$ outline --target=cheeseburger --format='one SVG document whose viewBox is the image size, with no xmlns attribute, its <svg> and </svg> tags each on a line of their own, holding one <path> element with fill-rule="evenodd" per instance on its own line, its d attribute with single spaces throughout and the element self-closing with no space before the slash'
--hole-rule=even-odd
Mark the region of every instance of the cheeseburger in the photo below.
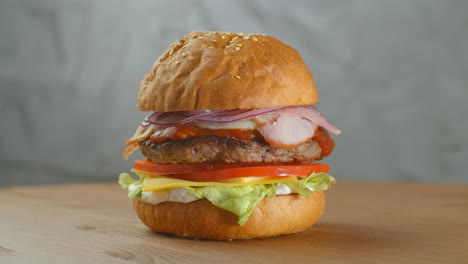
<svg viewBox="0 0 468 264">
<path fill-rule="evenodd" d="M 126 148 L 123 155 L 125 159 L 138 148 L 146 159 L 135 161 L 133 171 L 135 178 L 126 173 L 120 174 L 119 183 L 126 190 L 141 221 L 154 231 L 190 238 L 223 240 L 260 238 L 300 232 L 315 224 L 324 210 L 324 192 L 335 181 L 328 173 L 330 166 L 316 162 L 331 153 L 335 144 L 328 132 L 338 135 L 340 131 L 319 112 L 314 105 L 318 103 L 318 94 L 311 73 L 296 50 L 270 36 L 223 32 L 193 32 L 172 44 L 161 56 L 141 81 L 137 103 L 138 110 L 150 112 L 143 120 L 132 137 L 126 143 Z"/>
</svg>

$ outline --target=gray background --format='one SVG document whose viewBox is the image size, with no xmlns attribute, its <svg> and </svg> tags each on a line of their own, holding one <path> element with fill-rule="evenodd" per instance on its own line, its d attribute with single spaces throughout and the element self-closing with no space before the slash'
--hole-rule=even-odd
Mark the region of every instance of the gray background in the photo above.
<svg viewBox="0 0 468 264">
<path fill-rule="evenodd" d="M 324 160 L 333 166 L 332 173 L 339 179 L 468 183 L 468 10 L 468 1 L 401 0 L 397 1 L 199 1 L 25 0 L 1 0 L 0 8 L 0 185 L 116 180 L 118 173 L 131 168 L 131 161 L 122 161 L 123 142 L 130 136 L 145 114 L 136 111 L 135 106 L 139 81 L 166 47 L 180 36 L 195 30 L 241 31 L 248 33 L 265 33 L 276 37 L 298 49 L 314 74 L 321 97 L 320 110 L 344 132 L 336 138 L 337 147 L 331 158 Z"/>
</svg>

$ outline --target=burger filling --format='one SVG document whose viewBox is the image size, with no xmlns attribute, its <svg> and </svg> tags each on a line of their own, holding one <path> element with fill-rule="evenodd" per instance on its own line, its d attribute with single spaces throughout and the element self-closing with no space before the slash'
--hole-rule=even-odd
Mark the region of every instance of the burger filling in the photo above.
<svg viewBox="0 0 468 264">
<path fill-rule="evenodd" d="M 243 140 L 231 137 L 225 137 L 214 135 L 208 135 L 194 137 L 182 140 L 170 140 L 160 143 L 156 143 L 150 139 L 139 142 L 139 147 L 144 156 L 151 161 L 159 163 L 192 163 L 215 162 L 233 163 L 242 162 L 248 163 L 257 162 L 270 162 L 274 163 L 283 162 L 306 161 L 318 160 L 322 158 L 322 149 L 319 143 L 315 140 L 310 140 L 296 147 L 290 148 L 273 147 L 264 141 L 263 138 L 255 138 Z M 329 148 L 334 142 L 330 139 L 325 147 Z"/>
<path fill-rule="evenodd" d="M 141 200 L 148 203 L 157 204 L 164 202 L 175 202 L 188 203 L 200 199 L 206 199 L 216 206 L 233 213 L 239 217 L 238 224 L 242 225 L 245 224 L 256 205 L 265 198 L 295 193 L 305 197 L 309 197 L 313 191 L 320 191 L 327 190 L 335 182 L 334 178 L 326 173 L 313 173 L 309 176 L 298 178 L 294 177 L 287 182 L 262 180 L 246 184 L 241 181 L 237 182 L 217 182 L 217 185 L 210 182 L 204 182 L 201 187 L 196 183 L 188 181 L 176 180 L 170 178 L 153 178 L 149 177 L 143 173 L 134 172 L 141 178 L 135 181 L 129 174 L 124 173 L 119 176 L 119 184 L 124 188 L 129 190 L 129 198 Z M 166 188 L 164 185 L 172 186 Z M 158 183 L 154 181 L 156 179 Z"/>
<path fill-rule="evenodd" d="M 239 218 L 238 224 L 244 225 L 257 203 L 268 197 L 273 197 L 277 195 L 296 194 L 309 197 L 313 191 L 322 191 L 328 189 L 335 179 L 328 175 L 329 165 L 314 162 L 330 154 L 335 144 L 326 131 L 338 134 L 339 130 L 331 124 L 312 106 L 304 107 L 289 107 L 270 109 L 172 112 L 156 112 L 147 117 L 131 139 L 127 143 L 127 148 L 124 153 L 125 158 L 139 147 L 146 160 L 135 161 L 134 173 L 140 178 L 138 180 L 125 173 L 120 175 L 119 182 L 122 187 L 129 190 L 129 197 L 153 204 L 165 202 L 176 202 L 187 203 L 200 199 L 207 199 L 218 207 L 236 214 Z"/>
</svg>

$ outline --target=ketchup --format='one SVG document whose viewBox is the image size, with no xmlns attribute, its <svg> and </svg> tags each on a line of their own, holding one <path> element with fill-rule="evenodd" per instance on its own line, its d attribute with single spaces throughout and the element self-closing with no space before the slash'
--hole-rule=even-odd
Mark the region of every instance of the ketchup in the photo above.
<svg viewBox="0 0 468 264">
<path fill-rule="evenodd" d="M 326 157 L 326 156 L 330 155 L 334 148 L 335 144 L 333 139 L 331 138 L 326 130 L 320 127 L 316 130 L 314 137 L 312 138 L 317 141 L 317 142 L 320 146 L 322 151 L 322 157 Z"/>
<path fill-rule="evenodd" d="M 221 137 L 226 137 L 233 138 L 244 141 L 253 140 L 262 138 L 258 131 L 254 130 L 230 129 L 204 129 L 195 127 L 195 126 L 183 124 L 184 125 L 180 125 L 172 127 L 164 127 L 157 129 L 154 133 L 150 138 L 151 142 L 156 143 L 162 143 L 169 140 L 182 140 L 194 137 L 213 135 Z"/>
</svg>

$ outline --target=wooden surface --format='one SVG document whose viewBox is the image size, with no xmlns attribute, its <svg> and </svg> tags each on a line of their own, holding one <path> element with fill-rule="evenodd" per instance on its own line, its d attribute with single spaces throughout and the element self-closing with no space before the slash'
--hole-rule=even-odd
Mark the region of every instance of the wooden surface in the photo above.
<svg viewBox="0 0 468 264">
<path fill-rule="evenodd" d="M 153 233 L 139 222 L 124 191 L 115 184 L 105 184 L 23 187 L 0 189 L 0 263 L 179 263 L 183 262 L 204 263 L 374 263 L 468 263 L 468 185 L 407 184 L 387 183 L 352 183 L 340 182 L 327 192 L 328 205 L 324 216 L 316 226 L 303 233 L 269 239 L 227 242 L 189 240 Z"/>
</svg>

